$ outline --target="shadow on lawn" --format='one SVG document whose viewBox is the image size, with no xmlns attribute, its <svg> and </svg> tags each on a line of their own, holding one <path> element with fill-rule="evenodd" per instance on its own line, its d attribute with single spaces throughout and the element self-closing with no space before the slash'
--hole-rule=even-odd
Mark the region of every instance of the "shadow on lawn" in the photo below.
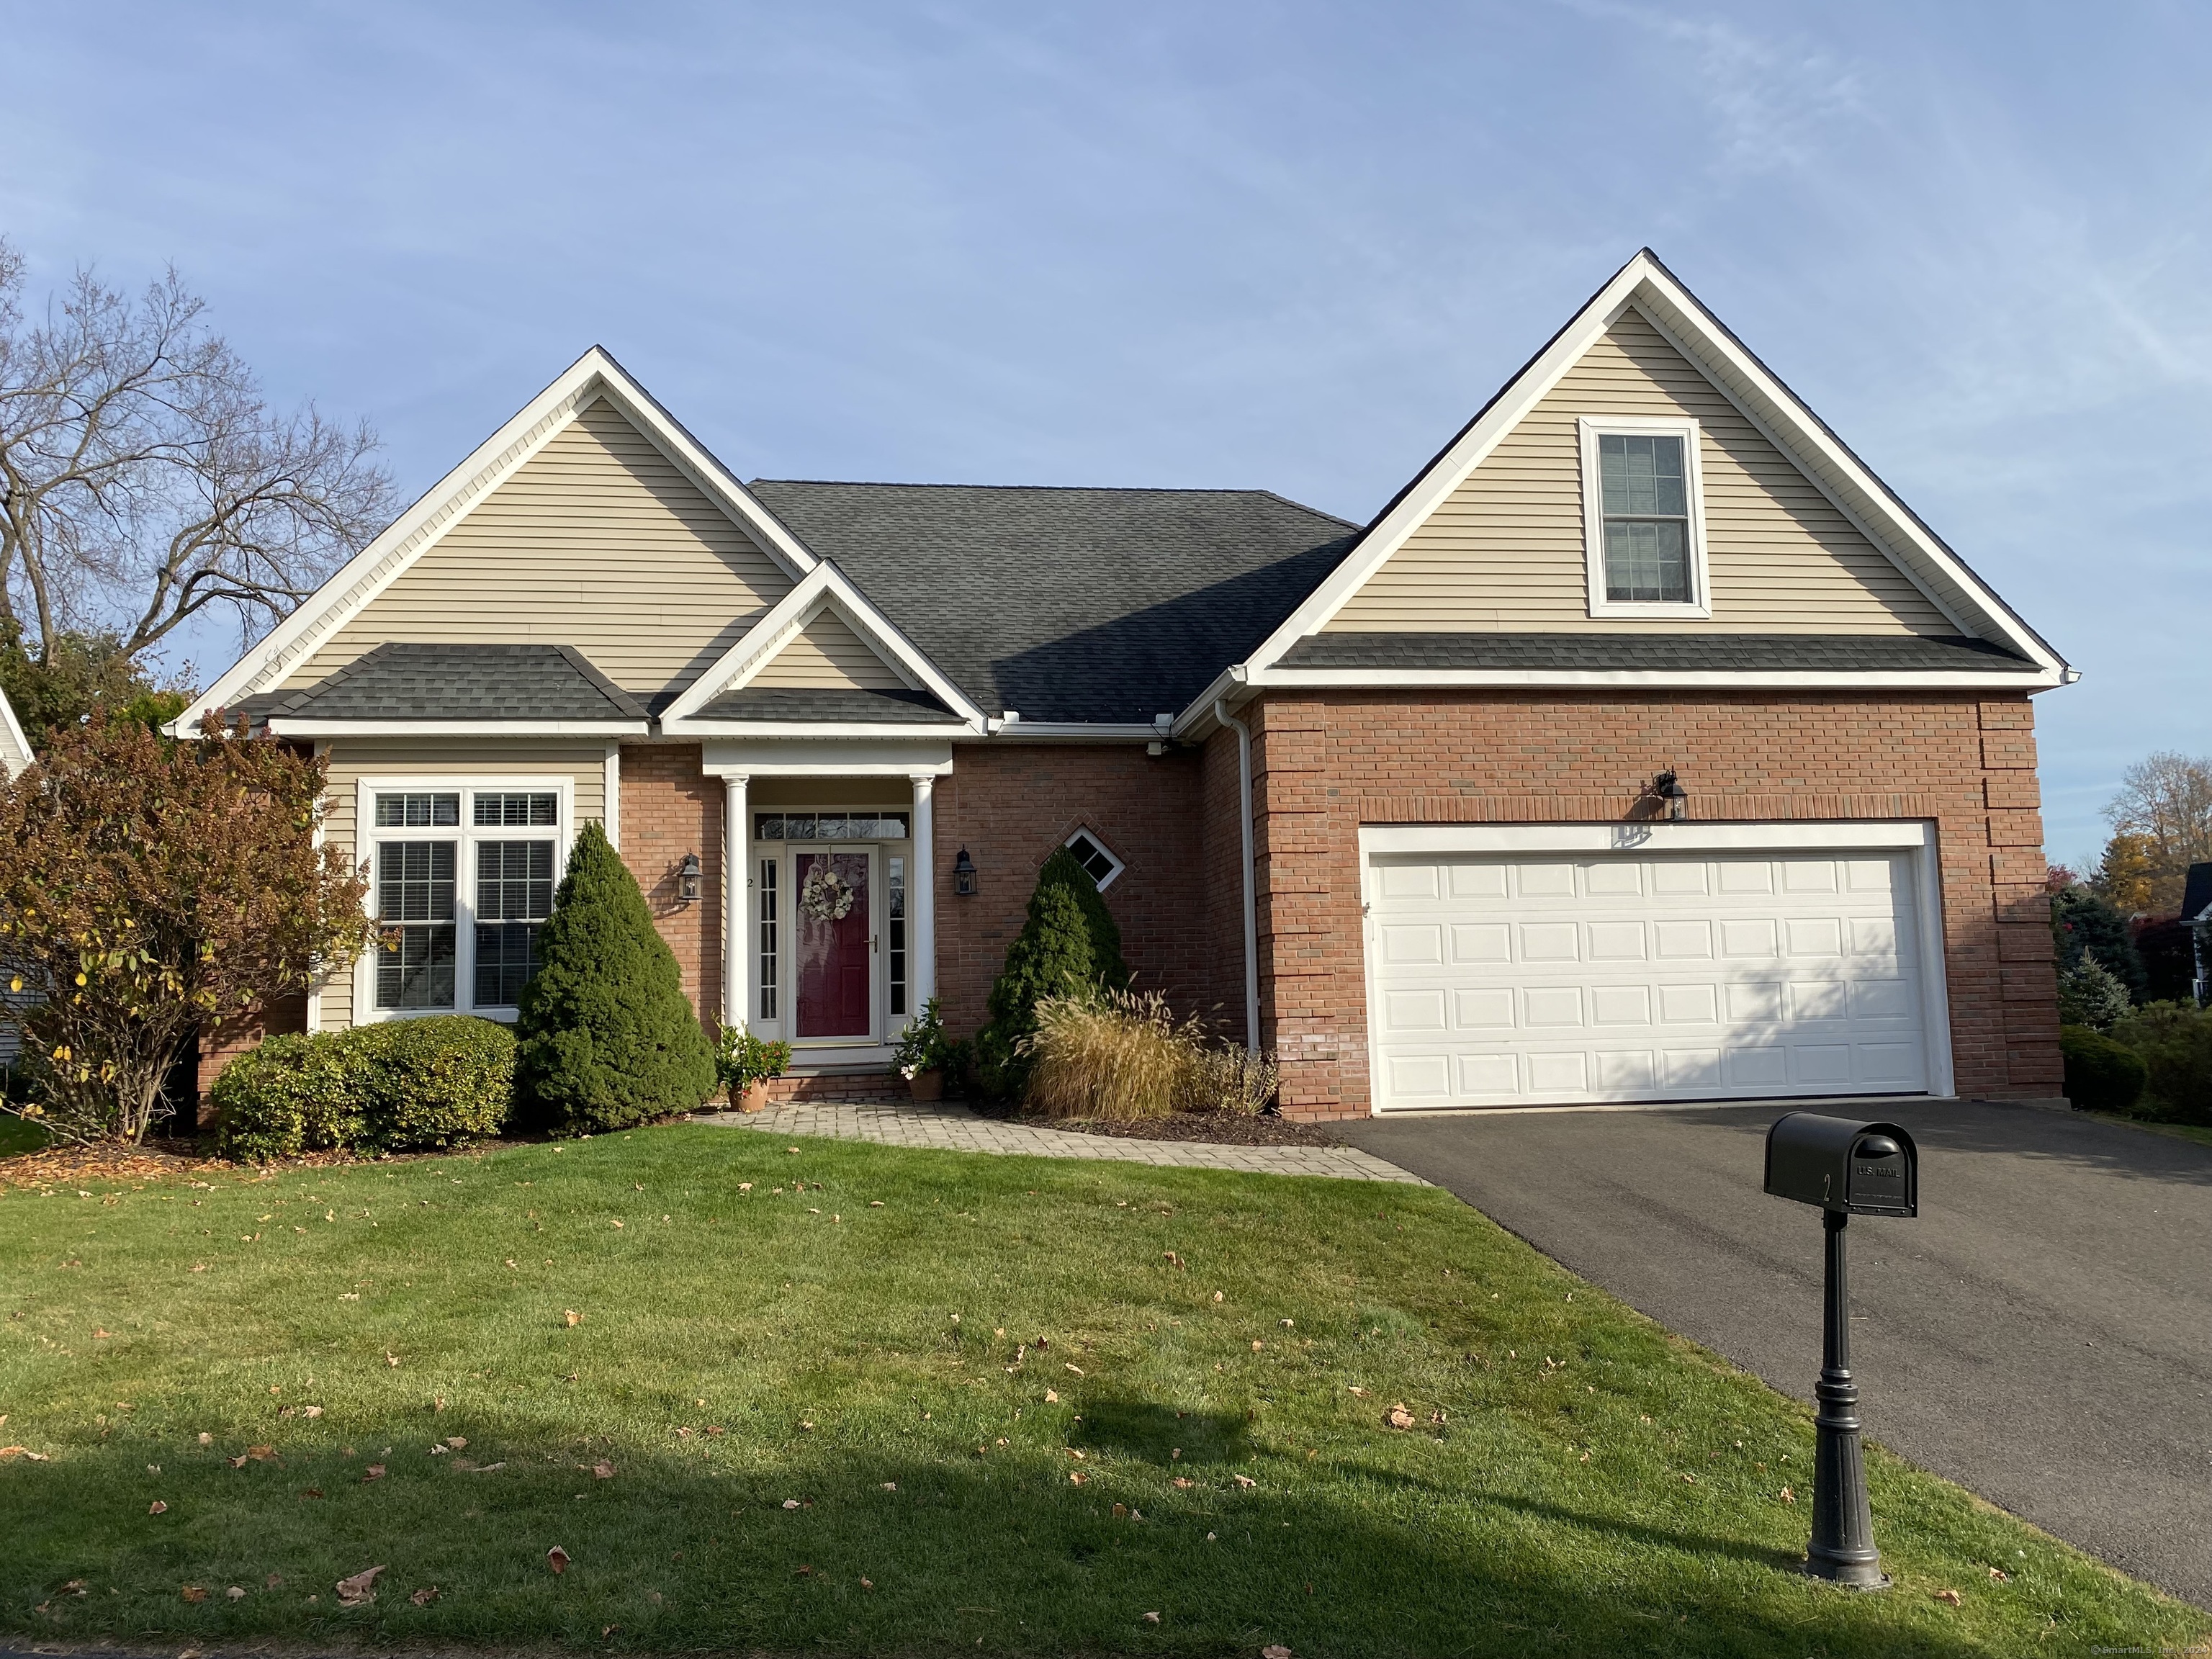
<svg viewBox="0 0 2212 1659">
<path fill-rule="evenodd" d="M 1967 1655 L 1986 1641 L 1933 1628 L 1917 1599 L 1851 1597 L 1804 1583 L 1786 1552 L 1600 1516 L 1539 1499 L 1462 1492 L 1378 1471 L 1328 1479 L 1246 1449 L 1244 1425 L 1220 1413 L 1179 1418 L 1133 1401 L 1083 1401 L 1091 1456 L 1075 1485 L 1061 1447 L 1036 1438 L 972 1455 L 929 1456 L 878 1432 L 879 1452 L 823 1434 L 796 1443 L 746 1431 L 659 1455 L 477 1423 L 467 1450 L 489 1473 L 429 1452 L 426 1418 L 342 1426 L 362 1455 L 343 1458 L 337 1438 L 297 1441 L 234 1469 L 222 1453 L 161 1437 L 65 1449 L 47 1464 L 0 1467 L 0 1625 L 41 1638 L 608 1646 L 639 1650 L 807 1650 L 854 1653 L 1245 1650 L 1279 1642 L 1302 1655 L 1672 1652 Z M 373 1604 L 341 1611 L 331 1589 L 337 1578 L 379 1564 L 389 1569 Z M 1192 1488 L 1171 1486 L 1161 1441 L 1184 1448 Z M 1235 1456 L 1259 1485 L 1239 1489 L 1224 1464 Z M 545 1556 L 557 1544 L 572 1564 L 556 1577 Z M 388 1473 L 364 1482 L 371 1457 Z"/>
</svg>

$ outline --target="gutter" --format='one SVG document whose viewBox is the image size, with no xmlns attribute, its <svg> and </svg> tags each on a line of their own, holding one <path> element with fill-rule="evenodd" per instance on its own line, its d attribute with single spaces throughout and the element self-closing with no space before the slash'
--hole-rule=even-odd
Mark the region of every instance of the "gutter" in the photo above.
<svg viewBox="0 0 2212 1659">
<path fill-rule="evenodd" d="M 1237 734 L 1243 942 L 1248 1051 L 1255 1054 L 1261 1051 L 1260 1004 L 1255 860 L 1251 736 L 1248 723 L 1230 713 L 1224 700 L 1217 698 L 1212 708 L 1215 719 Z"/>
</svg>

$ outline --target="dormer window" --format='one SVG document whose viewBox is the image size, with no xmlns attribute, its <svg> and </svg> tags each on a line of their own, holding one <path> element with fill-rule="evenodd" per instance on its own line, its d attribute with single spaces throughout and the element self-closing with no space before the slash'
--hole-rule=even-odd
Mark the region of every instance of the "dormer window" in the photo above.
<svg viewBox="0 0 2212 1659">
<path fill-rule="evenodd" d="M 1590 615 L 1595 617 L 1709 617 L 1711 614 L 1702 520 L 1697 422 L 1686 418 L 1589 418 L 1580 422 Z"/>
</svg>

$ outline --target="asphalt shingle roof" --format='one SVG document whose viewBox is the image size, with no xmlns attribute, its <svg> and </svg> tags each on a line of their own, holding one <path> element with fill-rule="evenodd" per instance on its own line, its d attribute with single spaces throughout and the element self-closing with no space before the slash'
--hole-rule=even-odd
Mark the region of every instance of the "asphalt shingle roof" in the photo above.
<svg viewBox="0 0 2212 1659">
<path fill-rule="evenodd" d="M 724 694 L 702 708 L 696 718 L 708 720 L 872 723 L 961 724 L 959 717 L 927 692 L 856 689 L 771 688 L 749 687 Z"/>
<path fill-rule="evenodd" d="M 1673 635 L 1626 633 L 1376 633 L 1346 631 L 1320 634 L 1298 641 L 1282 659 L 1285 667 L 1321 669 L 1536 670 L 1692 672 L 2037 672 L 2036 665 L 1985 641 L 1962 636 L 1839 635 Z"/>
<path fill-rule="evenodd" d="M 834 561 L 910 640 L 989 714 L 1015 709 L 1028 721 L 1148 722 L 1160 712 L 1179 712 L 1229 665 L 1244 659 L 1337 564 L 1358 532 L 1349 523 L 1264 491 L 916 485 L 756 480 L 748 488 L 816 554 Z"/>
<path fill-rule="evenodd" d="M 265 711 L 270 716 L 338 720 L 554 720 L 623 722 L 643 720 L 647 713 L 635 698 L 615 685 L 574 647 L 558 645 L 389 643 L 378 646 L 308 689 L 269 699 Z"/>
</svg>

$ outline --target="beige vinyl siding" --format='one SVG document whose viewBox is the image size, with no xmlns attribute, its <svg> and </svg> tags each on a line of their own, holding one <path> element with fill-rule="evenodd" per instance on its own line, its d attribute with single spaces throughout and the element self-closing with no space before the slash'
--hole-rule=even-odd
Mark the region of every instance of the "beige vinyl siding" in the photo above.
<svg viewBox="0 0 2212 1659">
<path fill-rule="evenodd" d="M 495 782 L 503 777 L 566 777 L 573 780 L 573 834 L 586 822 L 605 821 L 605 743 L 507 741 L 501 744 L 343 740 L 328 745 L 329 767 L 324 831 L 325 843 L 349 848 L 357 864 L 367 856 L 357 838 L 356 811 L 359 782 L 383 778 L 453 778 L 456 781 Z M 354 974 L 349 969 L 321 987 L 320 1024 L 325 1030 L 341 1029 L 353 1024 Z"/>
<path fill-rule="evenodd" d="M 1633 309 L 1626 311 L 1325 627 L 1341 631 L 1559 631 L 1953 634 L 1959 630 L 1703 375 Z M 1712 619 L 1591 618 L 1588 607 L 1578 416 L 1687 416 L 1698 421 Z"/>
<path fill-rule="evenodd" d="M 380 642 L 541 643 L 575 646 L 618 686 L 644 696 L 685 684 L 731 646 L 790 586 L 778 565 L 611 404 L 597 399 L 454 525 L 338 634 L 286 678 L 287 687 L 307 686 Z"/>
<path fill-rule="evenodd" d="M 779 688 L 896 690 L 904 683 L 838 614 L 824 609 L 806 623 L 747 684 L 763 688 Z"/>
</svg>

